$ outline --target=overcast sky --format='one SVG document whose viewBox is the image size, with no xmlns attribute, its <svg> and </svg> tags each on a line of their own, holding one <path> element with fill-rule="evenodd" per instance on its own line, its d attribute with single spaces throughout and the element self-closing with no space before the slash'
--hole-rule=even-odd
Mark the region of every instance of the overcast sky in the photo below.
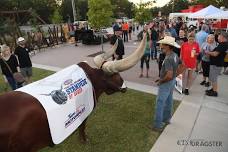
<svg viewBox="0 0 228 152">
<path fill-rule="evenodd" d="M 171 0 L 155 0 L 158 2 L 154 5 L 157 6 L 162 7 L 163 6 L 169 2 Z M 139 0 L 128 0 L 135 3 L 139 3 L 141 1 Z M 141 0 L 144 2 L 150 1 L 152 0 Z"/>
</svg>

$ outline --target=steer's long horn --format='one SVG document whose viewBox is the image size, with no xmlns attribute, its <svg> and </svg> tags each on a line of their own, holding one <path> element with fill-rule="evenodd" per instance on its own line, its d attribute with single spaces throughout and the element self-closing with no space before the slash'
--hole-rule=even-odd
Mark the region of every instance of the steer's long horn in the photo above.
<svg viewBox="0 0 228 152">
<path fill-rule="evenodd" d="M 114 45 L 106 52 L 96 56 L 95 58 L 94 56 L 94 61 L 95 65 L 99 68 L 101 68 L 102 64 L 114 54 L 118 46 L 118 39 L 117 39 Z"/>
<path fill-rule="evenodd" d="M 120 60 L 110 61 L 105 62 L 102 67 L 103 71 L 107 72 L 105 73 L 111 73 L 109 74 L 114 73 L 121 72 L 131 68 L 132 67 L 140 60 L 144 53 L 144 51 L 146 44 L 147 36 L 148 35 L 144 34 L 143 39 L 140 44 L 138 48 L 129 56 L 125 58 Z"/>
</svg>

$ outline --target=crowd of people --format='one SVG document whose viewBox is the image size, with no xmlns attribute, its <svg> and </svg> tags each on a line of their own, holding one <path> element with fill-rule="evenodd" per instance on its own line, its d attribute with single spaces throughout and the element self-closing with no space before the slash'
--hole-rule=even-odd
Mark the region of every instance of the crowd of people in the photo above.
<svg viewBox="0 0 228 152">
<path fill-rule="evenodd" d="M 205 23 L 201 23 L 198 28 L 192 27 L 188 28 L 179 17 L 176 22 L 161 21 L 157 22 L 150 22 L 143 26 L 143 30 L 141 33 L 141 38 L 145 33 L 147 38 L 144 54 L 141 59 L 139 78 L 145 77 L 149 78 L 149 65 L 150 60 L 157 60 L 159 72 L 159 79 L 156 81 L 158 85 L 158 92 L 156 100 L 155 116 L 153 125 L 149 127 L 155 131 L 162 131 L 164 126 L 170 123 L 171 115 L 172 117 L 173 97 L 173 92 L 176 82 L 176 78 L 179 74 L 183 75 L 182 91 L 185 95 L 189 95 L 191 91 L 189 91 L 194 78 L 194 74 L 202 74 L 202 81 L 199 85 L 207 87 L 205 94 L 208 96 L 218 97 L 218 77 L 221 73 L 224 67 L 224 74 L 228 75 L 227 65 L 228 67 L 228 33 L 222 31 L 218 32 L 218 30 L 213 31 L 211 27 Z M 123 22 L 113 24 L 113 30 L 116 36 L 115 37 L 111 44 L 113 45 L 118 36 L 121 46 L 124 46 L 124 42 L 128 42 L 128 35 L 130 39 L 131 32 L 138 28 L 133 27 L 134 23 L 129 23 Z M 118 48 L 116 53 L 125 52 Z M 144 75 L 144 63 L 146 66 L 146 71 Z M 119 59 L 118 54 L 117 57 L 112 59 Z"/>
<path fill-rule="evenodd" d="M 4 80 L 6 84 L 10 86 L 12 90 L 14 90 L 23 86 L 31 82 L 32 70 L 32 63 L 29 54 L 29 50 L 26 46 L 26 42 L 24 38 L 23 37 L 19 37 L 17 40 L 17 45 L 18 45 L 14 51 L 11 50 L 9 46 L 5 45 L 3 45 L 1 46 L 0 65 Z M 20 76 L 23 77 L 24 81 L 18 80 L 18 75 L 16 78 L 15 73 L 19 73 L 18 72 L 22 75 Z"/>
<path fill-rule="evenodd" d="M 202 80 L 203 81 L 199 84 L 209 88 L 205 95 L 212 96 L 218 96 L 217 81 L 218 75 L 221 74 L 222 67 L 224 69 L 223 74 L 228 74 L 227 65 L 228 67 L 228 57 L 226 53 L 228 49 L 227 42 L 228 40 L 227 33 L 221 30 L 213 30 L 211 26 L 205 23 L 201 22 L 198 28 L 192 27 L 188 28 L 181 18 L 177 18 L 176 22 L 170 22 L 165 20 L 157 21 L 153 21 L 146 24 L 143 28 L 143 33 L 147 33 L 147 42 L 144 55 L 141 60 L 141 64 L 140 65 L 141 71 L 139 75 L 140 78 L 144 76 L 149 77 L 149 64 L 150 60 L 158 60 L 159 77 L 163 62 L 165 58 L 165 54 L 159 46 L 157 42 L 162 39 L 166 36 L 170 36 L 175 38 L 175 42 L 180 45 L 180 48 L 174 48 L 173 52 L 174 51 L 182 61 L 187 69 L 183 73 L 184 76 L 182 92 L 186 95 L 189 95 L 190 91 L 189 91 L 194 77 L 194 73 L 203 73 Z M 128 36 L 130 37 L 132 31 L 138 30 L 135 25 L 139 24 L 123 22 L 121 23 L 114 23 L 113 26 L 114 33 L 117 31 L 122 30 L 122 38 L 124 42 L 128 42 Z M 143 69 L 145 63 L 146 65 L 146 72 L 144 75 Z M 210 53 L 212 52 L 220 52 L 218 53 Z M 159 47 L 160 49 L 158 54 Z M 217 70 L 216 72 L 215 67 Z"/>
<path fill-rule="evenodd" d="M 183 75 L 183 86 L 182 91 L 185 95 L 189 95 L 192 92 L 190 88 L 193 80 L 194 74 L 202 73 L 202 81 L 199 85 L 207 87 L 205 94 L 208 96 L 218 97 L 218 78 L 224 68 L 223 74 L 228 75 L 227 65 L 228 67 L 228 33 L 223 31 L 213 31 L 211 27 L 206 24 L 200 24 L 200 27 L 196 28 L 188 28 L 185 23 L 184 24 L 180 18 L 175 23 L 162 20 L 158 22 L 154 21 L 150 22 L 143 26 L 142 35 L 146 35 L 146 44 L 142 58 L 141 59 L 139 78 L 145 77 L 149 78 L 150 59 L 158 63 L 159 79 L 155 81 L 158 85 L 158 92 L 156 100 L 156 104 L 155 117 L 153 125 L 153 130 L 158 131 L 162 131 L 164 125 L 169 124 L 172 116 L 173 100 L 173 92 L 176 82 L 176 77 L 181 74 Z M 32 64 L 29 55 L 29 50 L 26 46 L 26 40 L 22 37 L 17 38 L 17 45 L 16 49 L 12 51 L 9 46 L 5 45 L 1 46 L 1 53 L 0 64 L 4 80 L 10 86 L 12 90 L 19 88 L 31 82 L 32 70 Z M 131 22 L 123 22 L 121 23 L 114 23 L 113 26 L 114 35 L 110 39 L 110 44 L 113 45 L 118 41 L 118 46 L 113 56 L 113 60 L 121 60 L 125 52 L 124 43 L 132 39 L 131 33 L 140 33 L 139 29 L 139 25 Z M 15 79 L 14 74 L 20 72 L 25 79 L 25 82 L 19 82 Z M 144 71 L 144 63 L 146 66 L 146 71 Z"/>
<path fill-rule="evenodd" d="M 147 78 L 148 76 L 149 60 L 157 59 L 159 70 L 159 79 L 156 81 L 158 85 L 158 92 L 156 100 L 155 116 L 153 125 L 151 126 L 153 130 L 161 132 L 164 126 L 170 122 L 173 104 L 173 92 L 176 81 L 176 77 L 180 74 L 184 76 L 183 82 L 187 82 L 183 86 L 182 91 L 185 95 L 189 95 L 194 73 L 198 74 L 202 72 L 202 82 L 198 85 L 203 85 L 208 88 L 204 92 L 208 96 L 218 97 L 218 77 L 221 73 L 224 67 L 224 74 L 228 74 L 227 68 L 228 52 L 228 33 L 224 31 L 215 32 L 206 24 L 199 24 L 201 25 L 198 29 L 194 28 L 189 28 L 179 19 L 176 23 L 160 21 L 162 22 L 151 22 L 144 26 L 143 32 L 147 34 L 147 43 L 145 49 L 145 53 L 141 61 L 141 70 L 140 77 L 143 77 L 143 63 L 145 62 L 147 66 Z M 158 57 L 156 48 L 161 48 Z M 150 50 L 149 59 L 148 59 L 148 50 Z M 147 60 L 144 60 L 146 56 Z"/>
</svg>

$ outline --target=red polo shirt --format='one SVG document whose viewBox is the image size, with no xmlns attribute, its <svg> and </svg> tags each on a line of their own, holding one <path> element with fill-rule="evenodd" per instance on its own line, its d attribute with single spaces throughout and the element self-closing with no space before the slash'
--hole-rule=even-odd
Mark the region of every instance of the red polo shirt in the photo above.
<svg viewBox="0 0 228 152">
<path fill-rule="evenodd" d="M 122 26 L 122 30 L 124 31 L 128 31 L 129 30 L 129 26 L 128 23 L 124 23 Z"/>
<path fill-rule="evenodd" d="M 193 47 L 198 55 L 200 51 L 200 49 L 199 44 L 197 42 L 193 42 L 193 44 L 187 43 L 189 42 L 184 42 L 181 47 L 181 58 L 183 62 L 187 68 L 195 69 L 196 67 L 197 59 L 197 55 L 196 55 L 193 57 L 191 57 L 191 53 L 193 49 Z"/>
</svg>

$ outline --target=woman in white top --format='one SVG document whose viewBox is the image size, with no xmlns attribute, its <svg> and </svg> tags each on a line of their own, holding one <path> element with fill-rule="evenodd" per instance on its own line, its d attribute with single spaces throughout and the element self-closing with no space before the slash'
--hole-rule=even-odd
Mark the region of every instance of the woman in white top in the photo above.
<svg viewBox="0 0 228 152">
<path fill-rule="evenodd" d="M 215 36 L 212 34 L 208 35 L 208 36 L 206 40 L 207 41 L 203 43 L 201 47 L 202 61 L 203 77 L 203 81 L 199 84 L 204 85 L 206 86 L 204 87 L 209 87 L 210 85 L 210 84 L 208 80 L 210 69 L 210 61 L 209 56 L 205 53 L 208 52 L 213 51 L 214 49 L 217 45 L 216 41 L 215 40 Z"/>
<path fill-rule="evenodd" d="M 20 72 L 20 70 L 18 62 L 16 56 L 13 54 L 11 54 L 11 51 L 9 47 L 5 45 L 3 45 L 1 51 L 1 55 L 0 64 L 3 76 L 5 82 L 9 84 L 12 89 L 13 90 L 14 90 L 22 86 L 22 84 L 17 84 L 17 83 L 14 78 L 13 75 L 13 73 L 18 72 Z"/>
</svg>

